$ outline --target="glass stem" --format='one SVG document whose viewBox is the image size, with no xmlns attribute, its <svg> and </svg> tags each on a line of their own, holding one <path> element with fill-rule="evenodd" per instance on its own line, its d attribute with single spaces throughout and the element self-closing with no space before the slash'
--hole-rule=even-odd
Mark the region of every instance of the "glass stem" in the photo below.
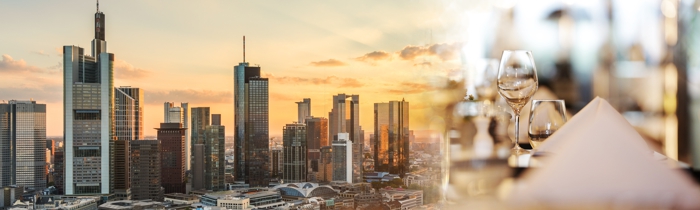
<svg viewBox="0 0 700 210">
<path fill-rule="evenodd" d="M 514 148 L 519 148 L 519 121 L 520 115 L 519 113 L 515 113 L 515 143 Z"/>
</svg>

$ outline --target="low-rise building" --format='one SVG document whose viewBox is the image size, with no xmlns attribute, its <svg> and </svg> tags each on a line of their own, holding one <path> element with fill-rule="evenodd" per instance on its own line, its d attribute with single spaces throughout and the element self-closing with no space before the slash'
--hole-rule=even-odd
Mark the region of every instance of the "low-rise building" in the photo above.
<svg viewBox="0 0 700 210">
<path fill-rule="evenodd" d="M 250 189 L 245 189 L 226 191 L 213 192 L 204 194 L 200 200 L 203 205 L 208 206 L 219 206 L 219 204 L 223 205 L 227 203 L 243 203 L 242 199 L 248 199 L 248 207 L 256 209 L 269 209 L 286 205 L 281 196 L 279 191 L 264 189 L 252 188 Z"/>
<path fill-rule="evenodd" d="M 399 188 L 395 188 L 387 187 L 388 188 L 383 188 L 378 191 L 384 198 L 386 202 L 390 203 L 390 207 L 394 206 L 398 202 L 400 205 L 400 209 L 411 209 L 419 207 L 423 205 L 423 190 L 411 190 Z"/>
<path fill-rule="evenodd" d="M 172 204 L 179 205 L 187 204 L 188 205 L 199 202 L 199 197 L 195 195 L 191 195 L 179 193 L 173 193 L 169 194 L 165 194 L 164 197 L 165 202 L 171 202 Z"/>
<path fill-rule="evenodd" d="M 32 209 L 55 209 L 78 210 L 97 210 L 98 208 L 99 197 L 89 196 L 80 197 L 64 196 L 41 196 L 37 197 L 36 201 Z"/>
<path fill-rule="evenodd" d="M 150 200 L 122 200 L 116 201 L 107 202 L 99 206 L 98 210 L 120 210 L 124 209 L 143 210 L 165 210 L 165 205 L 161 202 Z"/>
</svg>

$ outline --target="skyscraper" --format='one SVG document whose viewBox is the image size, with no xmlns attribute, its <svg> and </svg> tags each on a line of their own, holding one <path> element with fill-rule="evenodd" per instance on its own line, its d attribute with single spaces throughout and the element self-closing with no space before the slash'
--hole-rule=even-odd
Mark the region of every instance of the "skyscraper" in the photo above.
<svg viewBox="0 0 700 210">
<path fill-rule="evenodd" d="M 205 165 L 204 172 L 204 189 L 208 190 L 219 191 L 225 190 L 225 126 L 220 125 L 220 120 L 205 128 L 204 151 L 204 159 Z M 212 116 L 218 115 L 220 119 L 220 115 L 217 114 L 213 114 Z"/>
<path fill-rule="evenodd" d="M 131 155 L 130 144 L 131 140 L 122 139 L 114 141 L 114 183 L 115 187 L 114 198 L 116 200 L 131 200 L 132 197 L 131 192 Z"/>
<path fill-rule="evenodd" d="M 211 125 L 210 120 L 210 107 L 193 107 L 191 110 L 191 119 L 190 123 L 191 127 L 189 133 L 191 133 L 190 138 L 191 136 L 190 146 L 191 144 L 191 155 L 190 160 L 194 160 L 194 145 L 199 144 L 204 144 L 205 135 L 205 130 L 207 126 Z M 196 163 L 192 163 L 191 168 L 193 166 Z"/>
<path fill-rule="evenodd" d="M 333 159 L 332 146 L 324 146 L 320 148 L 321 152 L 321 157 L 319 161 L 319 171 L 318 176 L 319 181 L 326 182 L 334 181 L 333 180 Z"/>
<path fill-rule="evenodd" d="M 298 121 L 296 122 L 304 124 L 306 119 L 307 118 L 311 116 L 311 102 L 310 98 L 305 98 L 301 101 L 296 103 L 298 106 Z"/>
<path fill-rule="evenodd" d="M 307 165 L 307 139 L 306 126 L 303 124 L 296 123 L 294 124 L 287 124 L 283 128 L 283 145 L 284 151 L 283 177 L 282 177 L 285 182 L 291 183 L 306 182 L 308 170 Z"/>
<path fill-rule="evenodd" d="M 200 190 L 205 189 L 204 182 L 204 172 L 205 168 L 204 145 L 202 144 L 195 144 L 192 148 L 193 159 L 192 160 L 192 190 Z"/>
<path fill-rule="evenodd" d="M 402 177 L 407 173 L 410 165 L 408 161 L 409 155 L 409 103 L 404 100 L 400 101 L 391 101 L 387 103 L 374 103 L 374 139 L 374 153 L 375 171 L 379 171 L 388 172 L 394 174 L 398 174 Z"/>
<path fill-rule="evenodd" d="M 271 147 L 271 156 L 270 160 L 271 166 L 270 170 L 271 172 L 271 176 L 277 178 L 282 178 L 283 174 L 283 165 L 284 160 L 283 151 L 283 146 L 276 143 L 275 145 Z"/>
<path fill-rule="evenodd" d="M 364 140 L 362 128 L 359 124 L 359 118 L 360 114 L 359 105 L 359 95 L 353 95 L 340 94 L 333 96 L 333 107 L 329 115 L 329 139 L 336 139 L 333 137 L 340 133 L 349 133 L 349 139 L 354 145 L 352 146 L 353 150 L 352 154 L 353 168 L 352 166 L 353 181 L 358 182 L 362 182 L 362 153 L 364 145 Z"/>
<path fill-rule="evenodd" d="M 354 183 L 353 172 L 353 143 L 349 139 L 349 133 L 338 133 L 335 140 L 332 143 L 332 167 L 333 171 L 332 173 L 333 181 L 344 181 L 350 183 Z"/>
<path fill-rule="evenodd" d="M 19 185 L 38 190 L 43 190 L 46 186 L 46 148 L 46 104 L 37 104 L 34 100 L 24 101 L 11 100 L 7 103 L 0 103 L 0 183 L 2 186 L 15 185 Z"/>
<path fill-rule="evenodd" d="M 183 128 L 187 129 L 190 128 L 189 108 L 188 103 L 185 102 L 180 104 L 180 107 L 175 107 L 173 102 L 164 102 L 164 123 L 181 123 Z M 190 167 L 192 149 L 192 145 L 190 136 L 192 131 L 186 131 L 185 134 L 185 157 L 186 170 L 190 170 L 191 166 Z"/>
<path fill-rule="evenodd" d="M 106 195 L 112 193 L 114 188 L 114 183 L 111 170 L 113 162 L 110 156 L 113 151 L 111 147 L 114 138 L 113 113 L 114 106 L 113 69 L 114 55 L 107 52 L 105 37 L 105 13 L 99 12 L 99 6 L 94 16 L 95 20 L 95 37 L 92 42 L 92 56 L 85 55 L 83 48 L 76 46 L 63 46 L 64 110 L 65 169 L 65 194 L 69 195 L 92 194 L 99 194 Z"/>
<path fill-rule="evenodd" d="M 164 201 L 164 193 L 161 186 L 161 145 L 159 140 L 139 140 L 130 142 L 132 167 L 132 175 L 131 173 L 132 184 L 131 188 L 133 200 L 140 200 L 151 199 L 157 201 Z"/>
<path fill-rule="evenodd" d="M 238 65 L 234 67 L 234 104 L 235 122 L 234 127 L 235 155 L 235 172 L 234 176 L 237 181 L 244 181 L 252 187 L 260 186 L 267 187 L 269 182 L 269 111 L 268 78 L 261 78 L 260 67 L 249 66 L 244 57 L 244 61 Z"/>
<path fill-rule="evenodd" d="M 319 160 L 321 157 L 321 153 L 320 148 L 324 146 L 330 146 L 328 139 L 328 119 L 324 118 L 316 117 L 306 118 L 307 144 L 307 151 L 308 167 L 310 172 L 319 172 Z"/>
<path fill-rule="evenodd" d="M 159 128 L 157 128 L 157 138 L 161 143 L 161 168 L 162 186 L 163 184 L 165 194 L 174 193 L 186 193 L 185 182 L 185 163 L 186 159 L 185 152 L 185 135 L 187 132 L 185 127 L 184 129 L 181 123 L 161 123 Z"/>
<path fill-rule="evenodd" d="M 143 122 L 143 91 L 139 88 L 133 88 L 128 86 L 114 87 L 114 116 L 115 136 L 117 140 L 135 140 L 144 139 Z"/>
</svg>

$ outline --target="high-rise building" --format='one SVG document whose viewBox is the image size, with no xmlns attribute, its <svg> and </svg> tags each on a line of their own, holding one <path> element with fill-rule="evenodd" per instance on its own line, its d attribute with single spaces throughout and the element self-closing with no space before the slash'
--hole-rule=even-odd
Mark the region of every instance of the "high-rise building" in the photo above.
<svg viewBox="0 0 700 210">
<path fill-rule="evenodd" d="M 204 180 L 205 161 L 204 152 L 204 144 L 195 144 L 192 148 L 193 159 L 192 160 L 192 190 L 200 190 L 205 189 Z"/>
<path fill-rule="evenodd" d="M 324 146 L 330 146 L 328 139 L 328 119 L 319 117 L 311 117 L 306 119 L 307 143 L 307 155 L 309 172 L 319 172 L 319 160 L 321 157 L 321 153 L 320 148 Z"/>
<path fill-rule="evenodd" d="M 62 148 L 59 148 L 54 154 L 54 162 L 55 160 L 53 176 L 54 178 L 54 186 L 56 187 L 57 193 L 58 194 L 64 194 L 64 175 L 65 169 L 64 171 L 65 166 L 64 157 L 64 152 Z"/>
<path fill-rule="evenodd" d="M 132 200 L 140 200 L 151 199 L 157 201 L 164 201 L 164 194 L 161 182 L 161 145 L 159 140 L 138 140 L 136 141 L 131 141 L 130 143 L 132 167 L 131 176 L 132 184 L 131 188 L 132 196 Z"/>
<path fill-rule="evenodd" d="M 402 177 L 407 173 L 410 165 L 408 160 L 409 156 L 409 103 L 404 100 L 400 101 L 391 101 L 387 103 L 374 103 L 374 110 L 374 153 L 375 171 L 382 171 L 400 175 Z"/>
<path fill-rule="evenodd" d="M 359 118 L 360 114 L 359 105 L 359 95 L 353 95 L 340 94 L 333 96 L 333 102 L 332 100 L 333 107 L 329 115 L 329 139 L 335 139 L 334 137 L 339 133 L 349 133 L 349 139 L 354 145 L 352 146 L 353 150 L 352 155 L 353 164 L 352 171 L 352 178 L 354 182 L 362 182 L 362 156 L 364 145 L 364 132 L 359 124 Z"/>
<path fill-rule="evenodd" d="M 131 140 L 144 139 L 143 122 L 143 91 L 139 88 L 135 88 L 127 86 L 114 87 L 114 118 L 115 136 L 117 140 Z"/>
<path fill-rule="evenodd" d="M 310 117 L 311 115 L 311 99 L 309 98 L 305 98 L 301 101 L 296 103 L 298 106 L 298 121 L 296 122 L 304 124 L 306 119 Z"/>
<path fill-rule="evenodd" d="M 324 182 L 328 182 L 333 181 L 333 159 L 332 146 L 324 146 L 320 148 L 321 153 L 321 157 L 319 161 L 319 168 L 318 177 L 319 181 Z"/>
<path fill-rule="evenodd" d="M 164 102 L 164 123 L 180 123 L 184 129 L 190 128 L 189 119 L 190 121 L 189 114 L 189 105 L 185 102 L 180 104 L 180 107 L 175 107 L 175 104 L 172 102 Z M 191 131 L 187 131 L 189 132 L 185 132 L 185 164 L 186 170 L 190 170 L 191 166 L 190 167 L 192 147 L 190 135 L 191 135 Z"/>
<path fill-rule="evenodd" d="M 293 183 L 306 182 L 308 172 L 307 163 L 307 139 L 306 126 L 303 124 L 296 123 L 292 124 L 287 124 L 283 128 L 283 148 L 284 148 L 283 180 L 288 183 Z"/>
<path fill-rule="evenodd" d="M 348 133 L 338 133 L 335 140 L 332 143 L 332 165 L 333 171 L 332 173 L 333 181 L 345 181 L 349 183 L 354 183 L 353 170 L 353 154 L 352 156 L 354 144 L 350 141 Z"/>
<path fill-rule="evenodd" d="M 275 178 L 282 178 L 283 174 L 283 167 L 284 157 L 283 146 L 276 143 L 275 145 L 271 147 L 271 156 L 270 160 L 271 166 L 270 170 L 271 172 L 271 176 Z"/>
<path fill-rule="evenodd" d="M 204 148 L 204 189 L 208 190 L 219 191 L 225 190 L 225 126 L 218 124 L 213 124 L 206 127 L 205 131 Z"/>
<path fill-rule="evenodd" d="M 186 193 L 185 172 L 185 134 L 187 133 L 186 128 L 183 127 L 181 123 L 161 123 L 159 128 L 157 128 L 157 138 L 161 143 L 161 168 L 162 186 L 163 184 L 165 194 L 176 193 Z"/>
<path fill-rule="evenodd" d="M 24 101 L 11 100 L 7 103 L 0 103 L 0 183 L 2 186 L 15 185 L 23 186 L 31 189 L 42 190 L 46 187 L 46 121 L 46 104 L 37 104 L 34 100 Z"/>
<path fill-rule="evenodd" d="M 65 195 L 98 194 L 107 195 L 113 192 L 114 186 L 114 178 L 111 171 L 113 162 L 111 156 L 113 152 L 111 147 L 114 136 L 113 114 L 114 106 L 113 69 L 114 55 L 107 52 L 105 37 L 105 13 L 100 12 L 99 8 L 93 17 L 95 21 L 95 37 L 92 42 L 92 56 L 85 55 L 83 48 L 76 46 L 63 46 L 64 111 L 65 171 Z"/>
<path fill-rule="evenodd" d="M 244 181 L 252 187 L 260 186 L 264 187 L 268 186 L 270 174 L 269 169 L 269 103 L 268 78 L 261 78 L 260 67 L 250 66 L 245 60 L 234 68 L 234 105 L 235 121 L 234 136 L 235 146 L 234 150 L 236 155 L 235 158 L 236 164 L 234 168 L 235 172 L 234 176 L 237 181 Z"/>
<path fill-rule="evenodd" d="M 131 200 L 131 155 L 130 144 L 131 140 L 121 139 L 114 141 L 114 181 L 115 185 L 114 200 Z"/>
</svg>

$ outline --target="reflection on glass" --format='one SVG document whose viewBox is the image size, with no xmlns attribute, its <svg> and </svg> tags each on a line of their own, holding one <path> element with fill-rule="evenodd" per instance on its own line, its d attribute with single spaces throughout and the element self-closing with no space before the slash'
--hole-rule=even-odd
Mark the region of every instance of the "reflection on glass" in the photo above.
<svg viewBox="0 0 700 210">
<path fill-rule="evenodd" d="M 530 139 L 530 143 L 534 150 L 551 135 L 563 125 L 567 120 L 565 113 L 565 105 L 564 100 L 533 100 L 530 113 L 528 134 Z"/>
<path fill-rule="evenodd" d="M 519 118 L 521 109 L 528 103 L 536 91 L 538 86 L 538 81 L 535 64 L 532 55 L 531 51 L 513 51 L 507 50 L 503 52 L 498 73 L 498 87 L 500 95 L 503 97 L 513 110 L 515 115 L 515 145 L 512 150 L 512 154 L 522 154 L 527 152 L 519 146 Z"/>
</svg>

